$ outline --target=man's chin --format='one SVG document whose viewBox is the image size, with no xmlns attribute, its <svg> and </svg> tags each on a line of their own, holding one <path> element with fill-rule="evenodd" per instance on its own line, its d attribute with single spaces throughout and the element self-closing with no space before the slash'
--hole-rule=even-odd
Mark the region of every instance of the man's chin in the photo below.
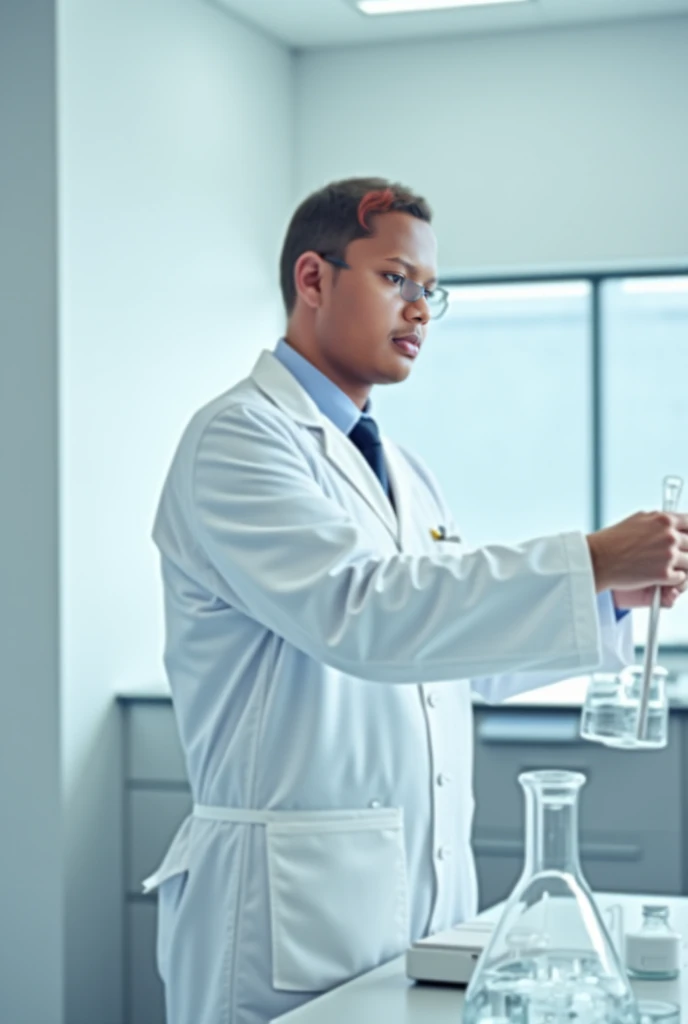
<svg viewBox="0 0 688 1024">
<path fill-rule="evenodd" d="M 372 367 L 368 378 L 372 386 L 399 383 L 407 379 L 413 368 L 412 360 L 402 357 L 398 357 L 394 359 L 381 360 L 376 366 Z"/>
<path fill-rule="evenodd" d="M 407 360 L 402 358 L 396 361 L 387 368 L 386 383 L 399 383 L 407 379 L 413 368 L 412 360 Z"/>
</svg>

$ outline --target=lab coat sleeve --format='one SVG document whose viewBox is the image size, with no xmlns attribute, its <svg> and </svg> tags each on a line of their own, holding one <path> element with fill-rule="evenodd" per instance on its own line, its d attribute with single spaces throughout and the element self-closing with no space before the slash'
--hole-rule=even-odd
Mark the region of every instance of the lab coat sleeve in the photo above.
<svg viewBox="0 0 688 1024">
<path fill-rule="evenodd" d="M 469 678 L 509 671 L 556 671 L 573 673 L 599 665 L 602 653 L 589 549 L 582 533 L 566 533 L 510 546 L 488 546 L 458 556 L 453 552 L 380 556 L 356 521 L 324 493 L 293 435 L 262 408 L 227 406 L 207 424 L 183 458 L 165 501 L 181 509 L 194 544 L 199 545 L 211 573 L 217 573 L 230 602 L 313 658 L 360 678 L 395 683 Z"/>
<path fill-rule="evenodd" d="M 617 621 L 612 596 L 608 590 L 597 595 L 597 610 L 602 646 L 601 661 L 598 667 L 599 671 L 617 671 L 634 661 L 634 652 L 631 613 Z M 559 669 L 501 673 L 493 676 L 473 678 L 470 683 L 474 693 L 490 703 L 497 703 L 510 697 L 558 682 L 571 677 L 572 672 Z M 441 511 L 442 519 L 451 534 L 458 535 L 460 531 L 435 477 L 426 465 L 410 452 L 404 451 L 405 456 L 414 466 L 415 470 L 423 476 L 427 485 L 432 491 Z"/>
<path fill-rule="evenodd" d="M 598 595 L 598 608 L 602 645 L 602 660 L 598 670 L 611 672 L 617 671 L 634 661 L 634 652 L 631 613 L 617 623 L 615 615 L 612 596 L 608 590 Z M 548 672 L 536 671 L 499 674 L 491 677 L 475 678 L 471 681 L 471 687 L 474 693 L 490 703 L 498 703 L 510 697 L 561 681 L 570 677 L 570 672 Z"/>
</svg>

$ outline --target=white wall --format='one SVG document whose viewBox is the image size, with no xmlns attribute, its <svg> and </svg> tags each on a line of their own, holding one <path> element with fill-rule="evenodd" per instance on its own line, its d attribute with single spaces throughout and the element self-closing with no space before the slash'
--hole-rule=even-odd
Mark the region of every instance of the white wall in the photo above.
<svg viewBox="0 0 688 1024">
<path fill-rule="evenodd" d="M 435 211 L 442 268 L 461 272 L 636 261 L 688 260 L 688 205 L 685 200 L 688 93 L 688 17 L 563 30 L 304 52 L 297 63 L 298 158 L 297 178 L 300 195 L 332 178 L 372 172 L 404 181 L 427 196 Z"/>
<path fill-rule="evenodd" d="M 279 246 L 293 197 L 293 57 L 203 0 L 64 0 L 60 23 L 60 146 L 62 297 L 60 391 L 62 447 L 63 759 L 68 849 L 67 992 L 69 1024 L 121 1024 L 121 988 L 118 974 L 121 850 L 118 779 L 118 724 L 112 701 L 116 689 L 162 679 L 162 599 L 157 557 L 149 535 L 163 478 L 185 422 L 198 407 L 246 374 L 261 347 L 271 346 L 281 325 L 277 268 Z"/>
<path fill-rule="evenodd" d="M 63 987 L 62 968 L 63 855 L 59 763 L 59 636 L 57 428 L 57 227 L 55 71 L 55 20 L 52 0 L 32 0 L 26 3 L 0 4 L 0 517 L 0 633 L 2 710 L 0 728 L 0 1021 L 15 1024 L 62 1024 Z"/>
</svg>

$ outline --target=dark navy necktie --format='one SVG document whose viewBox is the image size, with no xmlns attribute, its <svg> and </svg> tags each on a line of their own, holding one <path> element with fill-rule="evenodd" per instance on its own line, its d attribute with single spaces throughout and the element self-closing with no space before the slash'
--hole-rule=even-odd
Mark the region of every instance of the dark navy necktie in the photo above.
<svg viewBox="0 0 688 1024">
<path fill-rule="evenodd" d="M 388 498 L 392 500 L 388 477 L 384 457 L 384 453 L 377 424 L 373 418 L 363 414 L 347 436 L 359 450 L 368 463 L 379 480 Z"/>
</svg>

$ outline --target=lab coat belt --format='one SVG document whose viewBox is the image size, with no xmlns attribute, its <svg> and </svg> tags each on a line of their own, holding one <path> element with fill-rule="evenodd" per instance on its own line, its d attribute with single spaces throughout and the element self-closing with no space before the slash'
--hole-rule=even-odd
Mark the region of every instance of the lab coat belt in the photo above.
<svg viewBox="0 0 688 1024">
<path fill-rule="evenodd" d="M 278 819 L 284 820 L 284 812 L 276 812 L 264 810 L 254 810 L 239 808 L 232 808 L 221 806 L 194 804 L 193 811 L 193 816 L 200 819 L 222 821 L 233 823 L 259 824 L 266 825 L 271 821 Z"/>
<path fill-rule="evenodd" d="M 373 811 L 367 809 L 339 810 L 331 809 L 319 811 L 307 810 L 294 811 L 249 809 L 210 805 L 193 804 L 193 818 L 233 823 L 267 825 L 272 823 L 288 825 L 309 822 L 314 823 L 320 820 L 324 822 L 351 822 L 364 821 L 369 825 L 373 824 L 372 818 L 377 822 L 398 822 L 400 813 L 398 808 L 380 808 Z"/>
</svg>

